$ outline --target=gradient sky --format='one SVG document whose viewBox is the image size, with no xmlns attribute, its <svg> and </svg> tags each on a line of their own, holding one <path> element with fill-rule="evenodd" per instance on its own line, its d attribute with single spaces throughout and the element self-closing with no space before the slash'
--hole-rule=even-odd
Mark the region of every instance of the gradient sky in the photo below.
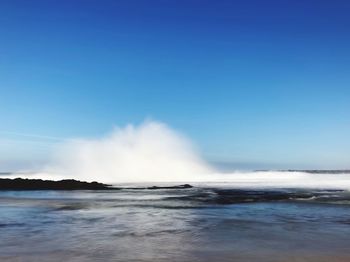
<svg viewBox="0 0 350 262">
<path fill-rule="evenodd" d="M 61 139 L 73 137 L 97 137 L 109 132 L 114 125 L 124 125 L 128 123 L 140 123 L 147 118 L 162 121 L 190 137 L 209 161 L 238 168 L 350 168 L 350 1 L 296 0 L 210 0 L 41 0 L 0 0 L 0 170 L 34 167 L 45 161 L 54 144 Z"/>
</svg>

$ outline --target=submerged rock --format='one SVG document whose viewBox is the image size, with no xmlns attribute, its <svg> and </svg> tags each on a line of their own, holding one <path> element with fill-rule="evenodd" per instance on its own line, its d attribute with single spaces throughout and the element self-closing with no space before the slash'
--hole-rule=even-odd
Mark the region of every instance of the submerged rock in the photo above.
<svg viewBox="0 0 350 262">
<path fill-rule="evenodd" d="M 184 189 L 193 188 L 193 186 L 189 184 L 182 184 L 184 185 L 168 186 L 155 186 L 145 188 L 147 189 L 152 189 L 150 190 L 154 189 L 152 190 L 157 189 Z"/>
<path fill-rule="evenodd" d="M 189 184 L 181 184 L 183 185 L 167 186 L 159 186 L 141 187 L 129 187 L 119 188 L 121 189 L 138 190 L 149 190 L 166 189 L 186 189 L 193 188 L 193 186 Z"/>
</svg>

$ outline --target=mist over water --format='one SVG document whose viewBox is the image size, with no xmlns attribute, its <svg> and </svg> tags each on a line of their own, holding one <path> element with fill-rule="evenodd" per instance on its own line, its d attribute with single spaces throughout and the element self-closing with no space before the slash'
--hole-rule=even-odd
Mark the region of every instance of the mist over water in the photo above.
<svg viewBox="0 0 350 262">
<path fill-rule="evenodd" d="M 164 123 L 153 121 L 147 121 L 138 126 L 130 125 L 116 128 L 107 136 L 97 139 L 77 139 L 61 144 L 54 154 L 52 162 L 43 168 L 41 172 L 28 176 L 32 178 L 55 179 L 77 179 L 87 181 L 97 181 L 114 184 L 129 182 L 136 183 L 151 182 L 171 182 L 208 183 L 223 186 L 273 188 L 329 188 L 350 189 L 350 174 L 313 174 L 302 172 L 285 172 L 271 171 L 249 172 L 234 171 L 224 173 L 208 164 L 199 154 L 189 139 L 169 127 Z"/>
<path fill-rule="evenodd" d="M 105 137 L 98 139 L 80 139 L 62 144 L 55 153 L 52 164 L 44 168 L 44 172 L 47 176 L 72 178 L 90 181 L 94 180 L 108 183 L 131 182 L 182 181 L 201 180 L 203 176 L 213 173 L 213 169 L 204 161 L 202 160 L 189 140 L 163 123 L 152 121 L 148 121 L 138 126 L 128 125 L 123 128 L 117 128 L 110 134 Z"/>
</svg>

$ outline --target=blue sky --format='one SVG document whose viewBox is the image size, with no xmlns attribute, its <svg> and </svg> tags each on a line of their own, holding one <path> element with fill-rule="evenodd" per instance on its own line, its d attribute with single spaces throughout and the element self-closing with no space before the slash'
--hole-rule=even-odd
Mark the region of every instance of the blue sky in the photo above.
<svg viewBox="0 0 350 262">
<path fill-rule="evenodd" d="M 246 1 L 164 0 L 83 0 L 42 0 L 0 0 L 0 168 L 14 169 L 44 163 L 56 138 L 83 137 L 97 137 L 109 132 L 113 126 L 142 122 L 146 117 L 159 120 L 184 133 L 196 143 L 206 160 L 239 168 L 350 168 L 350 1 L 326 1 L 250 0 Z M 54 138 L 26 136 L 19 134 L 30 134 Z"/>
</svg>

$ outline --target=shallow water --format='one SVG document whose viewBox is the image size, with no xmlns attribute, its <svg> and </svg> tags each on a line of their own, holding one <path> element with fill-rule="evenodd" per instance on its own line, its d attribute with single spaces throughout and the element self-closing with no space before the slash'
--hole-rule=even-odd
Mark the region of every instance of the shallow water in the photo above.
<svg viewBox="0 0 350 262">
<path fill-rule="evenodd" d="M 350 197 L 348 191 L 324 190 L 254 190 L 211 187 L 207 185 L 190 189 L 176 190 L 131 190 L 109 191 L 6 191 L 0 192 L 0 261 L 6 261 L 350 261 Z"/>
</svg>

